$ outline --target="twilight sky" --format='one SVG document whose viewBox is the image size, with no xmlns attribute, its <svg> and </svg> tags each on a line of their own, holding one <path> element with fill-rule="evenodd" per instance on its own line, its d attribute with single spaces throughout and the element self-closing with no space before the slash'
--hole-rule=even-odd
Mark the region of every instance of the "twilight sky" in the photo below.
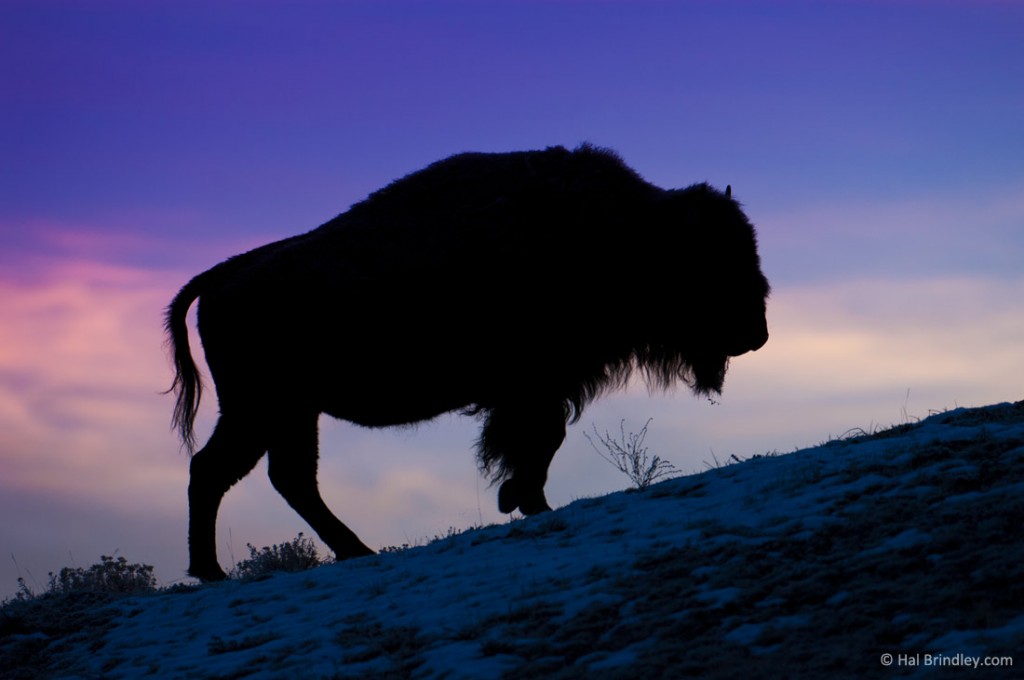
<svg viewBox="0 0 1024 680">
<path fill-rule="evenodd" d="M 0 5 L 0 597 L 14 592 L 19 573 L 37 587 L 63 565 L 87 566 L 114 552 L 154 566 L 165 584 L 184 577 L 187 459 L 169 428 L 171 374 L 160 327 L 163 308 L 187 279 L 236 252 L 315 227 L 391 180 L 458 151 L 508 151 L 589 142 L 615 149 L 648 180 L 663 187 L 729 183 L 758 229 L 764 270 L 773 284 L 768 346 L 733 362 L 718 405 L 679 392 L 651 397 L 641 385 L 598 403 L 572 429 L 551 470 L 548 495 L 554 505 L 625 487 L 629 481 L 597 456 L 581 432 L 639 427 L 652 416 L 648 445 L 687 474 L 715 461 L 815 444 L 853 427 L 885 426 L 941 409 L 1024 399 L 1024 5 L 1008 2 L 665 2 L 621 1 L 475 2 L 169 2 L 9 0 Z M 448 415 L 416 428 L 374 432 L 323 419 L 321 485 L 329 505 L 372 547 L 418 542 L 453 527 L 503 520 L 473 461 L 476 421 Z M 218 527 L 222 565 L 246 556 L 245 545 L 283 542 L 308 529 L 271 489 L 263 465 L 226 495 Z M 644 258 L 642 244 L 626 244 L 594 267 L 596 275 L 613 275 L 621 258 Z M 217 412 L 210 398 L 199 421 L 203 440 Z"/>
</svg>

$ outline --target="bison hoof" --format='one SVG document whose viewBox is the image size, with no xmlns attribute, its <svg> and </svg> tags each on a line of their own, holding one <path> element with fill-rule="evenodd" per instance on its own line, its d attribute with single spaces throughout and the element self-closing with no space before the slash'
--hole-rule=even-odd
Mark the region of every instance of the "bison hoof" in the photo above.
<svg viewBox="0 0 1024 680">
<path fill-rule="evenodd" d="M 335 560 L 340 561 L 375 555 L 376 553 L 371 549 L 364 545 L 360 542 L 358 547 L 351 547 L 341 551 L 335 551 Z"/>
<path fill-rule="evenodd" d="M 533 491 L 529 489 L 524 490 L 518 481 L 511 479 L 504 482 L 499 489 L 498 496 L 498 506 L 500 512 L 507 514 L 519 509 L 523 515 L 532 515 L 552 510 L 546 501 L 542 487 Z"/>
<path fill-rule="evenodd" d="M 534 499 L 532 502 L 528 500 L 521 502 L 519 507 L 521 512 L 528 516 L 550 511 L 552 510 L 541 493 L 540 499 Z"/>
<path fill-rule="evenodd" d="M 202 568 L 194 568 L 190 567 L 187 572 L 189 576 L 196 578 L 203 582 L 215 582 L 227 579 L 227 574 L 217 565 L 215 564 L 210 567 Z"/>
</svg>

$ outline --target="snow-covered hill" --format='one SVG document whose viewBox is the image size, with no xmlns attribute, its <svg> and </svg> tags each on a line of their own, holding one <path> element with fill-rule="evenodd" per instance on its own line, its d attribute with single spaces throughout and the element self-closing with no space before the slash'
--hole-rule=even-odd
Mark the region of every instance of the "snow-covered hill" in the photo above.
<svg viewBox="0 0 1024 680">
<path fill-rule="evenodd" d="M 420 547 L 247 583 L 234 582 L 95 605 L 86 600 L 60 610 L 79 621 L 29 630 L 10 625 L 0 642 L 1 671 L 15 677 L 174 677 L 481 678 L 858 677 L 1024 677 L 1024 402 L 975 409 L 959 409 L 877 433 L 862 432 L 788 455 L 768 455 L 654 485 L 646 490 L 577 501 L 546 515 L 474 530 Z"/>
</svg>

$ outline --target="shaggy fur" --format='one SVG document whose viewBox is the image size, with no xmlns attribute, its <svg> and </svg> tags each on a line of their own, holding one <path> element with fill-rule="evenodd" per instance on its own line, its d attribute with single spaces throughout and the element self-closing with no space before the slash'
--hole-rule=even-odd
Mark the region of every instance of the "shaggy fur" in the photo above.
<svg viewBox="0 0 1024 680">
<path fill-rule="evenodd" d="M 760 348 L 768 338 L 764 309 L 770 286 L 760 270 L 753 228 L 733 198 L 704 184 L 668 191 L 647 183 L 610 151 L 585 147 L 499 154 L 461 153 L 394 182 L 317 229 L 229 259 L 188 282 L 168 308 L 167 325 L 176 372 L 174 422 L 190 452 L 195 444 L 194 420 L 203 388 L 189 348 L 185 314 L 198 297 L 198 327 L 222 412 L 209 443 L 192 458 L 189 490 L 191 574 L 205 580 L 223 578 L 215 553 L 215 520 L 222 495 L 267 453 L 272 483 L 340 558 L 369 554 L 370 550 L 324 506 L 317 487 L 317 418 L 322 413 L 373 428 L 413 423 L 453 410 L 474 414 L 483 421 L 478 447 L 480 467 L 500 485 L 499 508 L 531 514 L 549 509 L 543 491 L 549 463 L 564 438 L 566 426 L 599 394 L 622 386 L 636 370 L 659 390 L 682 380 L 700 395 L 720 392 L 730 357 Z"/>
</svg>

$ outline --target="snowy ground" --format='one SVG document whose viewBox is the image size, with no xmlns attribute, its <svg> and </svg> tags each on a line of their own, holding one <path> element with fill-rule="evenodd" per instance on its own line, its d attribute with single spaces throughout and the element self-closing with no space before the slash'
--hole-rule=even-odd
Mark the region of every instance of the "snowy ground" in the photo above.
<svg viewBox="0 0 1024 680">
<path fill-rule="evenodd" d="M 230 582 L 181 592 L 65 607 L 61 626 L 7 624 L 0 639 L 0 675 L 7 677 L 435 678 L 862 677 L 1024 677 L 1024 528 L 1024 402 L 937 414 L 920 423 L 843 439 L 786 455 L 769 455 L 655 485 L 648 490 L 580 500 L 547 515 L 474 530 L 421 547 L 248 583 Z"/>
</svg>

